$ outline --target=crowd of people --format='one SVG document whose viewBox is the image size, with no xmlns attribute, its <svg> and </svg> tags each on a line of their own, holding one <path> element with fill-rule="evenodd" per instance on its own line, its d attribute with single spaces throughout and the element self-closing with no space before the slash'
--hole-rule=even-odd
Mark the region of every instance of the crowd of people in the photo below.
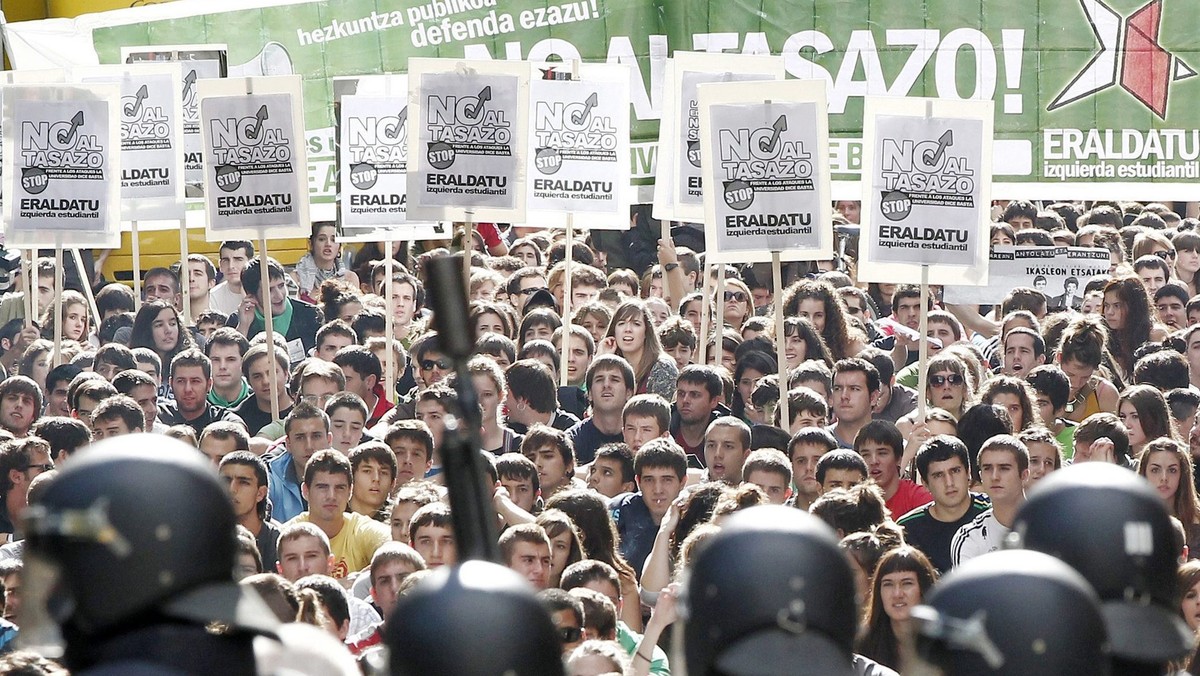
<svg viewBox="0 0 1200 676">
<path fill-rule="evenodd" d="M 1114 202 L 1035 204 L 1015 200 L 998 209 L 991 245 L 1101 247 L 1111 252 L 1111 272 L 1052 298 L 1033 286 L 1015 288 L 995 307 L 954 306 L 912 284 L 858 284 L 853 238 L 834 260 L 786 265 L 780 288 L 763 265 L 706 266 L 689 226 L 679 226 L 648 255 L 645 221 L 624 237 L 585 235 L 567 243 L 564 232 L 478 223 L 471 232 L 470 317 L 476 349 L 466 368 L 481 409 L 480 445 L 489 474 L 502 562 L 528 580 L 555 626 L 569 674 L 666 674 L 677 599 L 690 562 L 733 513 L 768 503 L 810 512 L 833 528 L 854 573 L 861 616 L 855 652 L 880 675 L 904 669 L 912 615 L 943 574 L 1004 547 L 1029 491 L 1068 464 L 1115 463 L 1152 484 L 1178 530 L 1179 593 L 1173 610 L 1196 632 L 1200 626 L 1200 503 L 1193 459 L 1200 451 L 1200 220 L 1180 217 L 1163 205 Z M 442 474 L 441 441 L 460 413 L 455 369 L 434 331 L 426 266 L 433 257 L 461 254 L 461 240 L 341 246 L 334 223 L 315 223 L 308 253 L 291 271 L 244 241 L 221 242 L 218 263 L 195 253 L 183 265 L 146 271 L 140 300 L 120 282 L 55 294 L 53 262 L 39 258 L 34 269 L 41 317 L 26 317 L 20 292 L 0 298 L 0 535 L 0 578 L 7 596 L 0 644 L 20 634 L 23 515 L 78 453 L 95 440 L 135 433 L 164 433 L 197 448 L 224 482 L 239 523 L 236 574 L 259 592 L 281 621 L 323 627 L 357 658 L 367 659 L 382 646 L 392 608 L 432 571 L 460 560 Z M 835 222 L 858 222 L 858 203 L 837 203 Z M 924 375 L 918 358 L 920 342 L 929 344 Z M 922 304 L 927 303 L 927 335 L 919 335 Z M 775 311 L 783 312 L 783 336 L 775 335 Z"/>
</svg>

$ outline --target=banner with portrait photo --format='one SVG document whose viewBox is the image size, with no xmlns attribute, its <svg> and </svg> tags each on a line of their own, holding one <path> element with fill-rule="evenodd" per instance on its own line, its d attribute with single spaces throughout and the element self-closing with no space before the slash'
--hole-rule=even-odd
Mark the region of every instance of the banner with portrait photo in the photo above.
<svg viewBox="0 0 1200 676">
<path fill-rule="evenodd" d="M 983 286 L 962 286 L 950 285 L 945 288 L 944 301 L 953 304 L 983 305 L 1000 303 L 1011 290 L 1017 287 L 1025 287 L 1037 289 L 1046 295 L 1049 309 L 1078 309 L 1083 299 L 1083 289 L 1090 280 L 1097 276 L 1109 277 L 1111 265 L 1111 254 L 1107 249 L 1078 247 L 996 246 L 991 254 L 989 265 L 989 283 Z"/>
</svg>

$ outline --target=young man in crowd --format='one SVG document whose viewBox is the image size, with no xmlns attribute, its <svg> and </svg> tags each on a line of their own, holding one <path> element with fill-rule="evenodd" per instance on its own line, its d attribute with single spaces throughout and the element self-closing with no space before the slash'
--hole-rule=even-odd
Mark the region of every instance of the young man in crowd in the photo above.
<svg viewBox="0 0 1200 676">
<path fill-rule="evenodd" d="M 329 539 L 334 565 L 329 575 L 339 580 L 366 567 L 377 548 L 390 539 L 390 531 L 383 524 L 357 512 L 346 510 L 350 501 L 354 476 L 349 459 L 338 452 L 330 449 L 316 452 L 309 460 L 304 469 L 303 494 L 310 508 L 290 520 L 287 525 L 308 521 L 320 528 Z"/>
<path fill-rule="evenodd" d="M 402 486 L 411 482 L 424 479 L 432 467 L 432 458 L 434 446 L 433 436 L 427 425 L 419 420 L 401 420 L 389 427 L 383 441 L 393 451 L 396 461 L 395 485 Z"/>
<path fill-rule="evenodd" d="M 316 346 L 312 356 L 324 361 L 333 362 L 338 351 L 346 347 L 358 344 L 358 336 L 352 327 L 342 319 L 334 318 L 321 327 L 316 334 Z"/>
<path fill-rule="evenodd" d="M 984 443 L 977 457 L 982 486 L 992 506 L 978 515 L 969 523 L 960 527 L 952 539 L 950 553 L 952 564 L 957 566 L 970 559 L 1000 549 L 1011 528 L 1018 509 L 1025 502 L 1025 488 L 1029 475 L 1029 453 L 1025 444 L 1010 435 L 997 435 Z"/>
<path fill-rule="evenodd" d="M 171 362 L 170 371 L 171 388 L 175 396 L 174 402 L 159 402 L 158 419 L 168 426 L 180 424 L 190 426 L 198 437 L 207 425 L 217 421 L 230 421 L 245 426 L 245 421 L 229 410 L 215 406 L 208 402 L 207 395 L 212 386 L 212 368 L 210 360 L 199 350 L 188 349 L 175 356 Z"/>
<path fill-rule="evenodd" d="M 348 509 L 382 523 L 386 518 L 386 505 L 394 487 L 397 470 L 397 461 L 394 453 L 385 443 L 371 441 L 356 447 L 348 455 L 353 474 L 352 491 Z"/>
<path fill-rule="evenodd" d="M 499 546 L 502 562 L 523 577 L 536 591 L 548 588 L 551 565 L 551 547 L 549 538 L 542 526 L 530 523 L 511 526 L 502 533 L 499 540 Z"/>
<path fill-rule="evenodd" d="M 832 404 L 833 411 L 837 416 L 837 422 L 829 428 L 841 448 L 853 448 L 859 431 L 872 420 L 872 412 L 880 395 L 881 385 L 879 373 L 871 363 L 859 358 L 851 358 L 838 361 L 835 365 L 833 379 Z"/>
<path fill-rule="evenodd" d="M 269 492 L 274 518 L 285 522 L 297 516 L 307 508 L 307 500 L 301 487 L 305 469 L 311 457 L 317 452 L 331 447 L 330 425 L 328 417 L 323 411 L 308 403 L 302 402 L 294 407 L 284 422 L 286 439 L 286 445 L 267 459 L 270 475 Z"/>
<path fill-rule="evenodd" d="M 225 455 L 221 458 L 218 470 L 221 479 L 227 484 L 230 496 L 239 525 L 245 527 L 255 538 L 262 560 L 264 570 L 275 571 L 278 558 L 277 549 L 281 524 L 267 516 L 268 475 L 266 465 L 261 458 L 245 450 L 238 450 Z"/>
<path fill-rule="evenodd" d="M 622 442 L 618 442 L 600 447 L 588 469 L 587 482 L 588 487 L 606 497 L 611 499 L 623 493 L 636 491 L 633 452 L 628 445 Z"/>
<path fill-rule="evenodd" d="M 869 470 L 861 455 L 854 451 L 842 449 L 836 449 L 825 454 L 817 461 L 815 473 L 816 480 L 820 486 L 820 491 L 822 495 L 836 489 L 849 489 L 866 481 L 869 474 Z"/>
<path fill-rule="evenodd" d="M 242 274 L 254 253 L 253 245 L 247 241 L 225 241 L 220 244 L 218 253 L 219 259 L 219 267 L 222 277 L 222 282 L 213 287 L 209 294 L 209 307 L 228 316 L 237 313 L 245 295 L 242 285 Z"/>
<path fill-rule="evenodd" d="M 211 361 L 213 383 L 207 397 L 209 402 L 213 405 L 231 409 L 235 408 L 251 396 L 250 386 L 243 374 L 243 357 L 249 349 L 249 341 L 234 329 L 225 327 L 216 330 L 205 345 L 205 353 Z"/>
<path fill-rule="evenodd" d="M 394 406 L 388 399 L 384 388 L 382 366 L 377 356 L 365 347 L 358 345 L 353 345 L 341 349 L 334 355 L 333 363 L 341 368 L 346 378 L 347 390 L 358 395 L 366 404 L 370 413 L 366 424 L 368 428 L 375 426 Z"/>
<path fill-rule="evenodd" d="M 43 397 L 40 389 L 34 381 L 26 376 L 14 375 L 0 382 L 0 427 L 18 438 L 26 437 L 42 410 Z"/>
<path fill-rule="evenodd" d="M 776 449 L 765 448 L 752 451 L 747 457 L 742 469 L 744 482 L 756 485 L 763 490 L 772 504 L 785 504 L 792 493 L 791 484 L 793 473 L 791 464 L 786 455 Z"/>
<path fill-rule="evenodd" d="M 670 404 L 660 396 L 655 394 L 634 395 L 627 403 L 622 413 L 624 443 L 635 453 L 650 440 L 669 435 Z M 701 462 L 698 458 L 695 462 Z"/>
<path fill-rule="evenodd" d="M 887 507 L 893 515 L 902 515 L 931 501 L 933 497 L 928 490 L 911 480 L 902 478 L 900 474 L 900 461 L 903 455 L 904 438 L 896 426 L 885 421 L 872 421 L 860 430 L 855 440 L 853 450 L 860 454 L 868 467 L 870 477 L 882 489 Z"/>
<path fill-rule="evenodd" d="M 264 308 L 269 308 L 273 319 L 273 331 L 285 337 L 289 359 L 292 364 L 300 362 L 315 346 L 316 332 L 324 322 L 320 309 L 299 299 L 292 299 L 287 294 L 287 273 L 279 262 L 269 258 L 267 263 L 269 289 L 260 289 L 262 260 L 258 256 L 249 262 L 242 274 L 242 285 L 247 297 L 231 315 L 227 325 L 234 327 L 249 340 L 265 330 Z"/>
<path fill-rule="evenodd" d="M 547 500 L 558 492 L 582 485 L 574 480 L 576 464 L 572 446 L 565 433 L 545 425 L 536 424 L 526 433 L 519 451 L 536 465 L 542 500 Z"/>
<path fill-rule="evenodd" d="M 743 422 L 734 416 L 723 416 L 710 423 L 704 439 L 705 481 L 721 481 L 733 486 L 739 485 L 742 480 L 742 467 L 750 451 L 751 441 L 751 429 Z"/>
<path fill-rule="evenodd" d="M 258 436 L 261 430 L 272 422 L 272 395 L 274 395 L 280 418 L 286 418 L 294 403 L 287 389 L 288 361 L 286 352 L 279 346 L 268 347 L 264 342 L 250 347 L 243 357 L 242 366 L 244 377 L 249 382 L 253 396 L 247 398 L 233 411 L 246 423 L 250 436 Z M 276 363 L 274 371 L 275 379 L 272 387 L 272 372 L 270 360 L 273 354 Z"/>
<path fill-rule="evenodd" d="M 452 519 L 449 507 L 441 502 L 433 502 L 418 509 L 411 518 L 409 525 L 409 543 L 423 558 L 430 569 L 438 568 L 444 565 L 453 565 L 458 562 L 457 545 L 454 533 Z"/>
<path fill-rule="evenodd" d="M 339 392 L 327 401 L 323 408 L 331 421 L 331 431 L 334 448 L 348 455 L 352 448 L 374 439 L 365 433 L 368 411 L 366 405 L 358 395 L 351 392 Z"/>
<path fill-rule="evenodd" d="M 793 436 L 789 442 L 788 447 L 792 478 L 796 489 L 793 501 L 798 508 L 807 509 L 823 493 L 821 483 L 817 476 L 817 467 L 822 457 L 838 448 L 838 442 L 831 432 L 826 429 L 818 427 L 808 427 L 802 429 Z"/>
<path fill-rule="evenodd" d="M 141 371 L 134 369 L 130 369 L 117 374 L 112 380 L 112 384 L 118 392 L 133 399 L 143 411 L 146 430 L 155 433 L 165 433 L 167 426 L 157 421 L 157 405 L 158 399 L 157 388 L 150 376 Z"/>
<path fill-rule="evenodd" d="M 522 435 L 535 424 L 546 425 L 565 432 L 579 422 L 578 418 L 559 408 L 556 385 L 551 370 L 536 359 L 522 359 L 509 366 L 505 374 L 508 387 L 505 405 L 508 413 L 507 426 Z"/>
<path fill-rule="evenodd" d="M 905 529 L 906 542 L 922 550 L 940 573 L 945 574 L 954 565 L 951 556 L 951 544 L 957 532 L 990 506 L 985 496 L 970 493 L 970 465 L 967 447 L 956 438 L 940 434 L 923 443 L 917 453 L 916 464 L 921 480 L 933 496 L 933 501 L 898 517 L 895 521 Z"/>
<path fill-rule="evenodd" d="M 626 403 L 635 392 L 634 372 L 627 361 L 615 355 L 602 355 L 591 363 L 586 372 L 587 396 L 591 403 L 591 415 L 569 429 L 567 435 L 573 443 L 577 462 L 582 466 L 592 462 L 598 449 L 603 445 L 623 441 L 622 413 Z"/>
<path fill-rule="evenodd" d="M 687 459 L 682 449 L 670 438 L 655 438 L 644 444 L 634 457 L 634 469 L 638 492 L 619 495 L 610 502 L 610 511 L 620 537 L 620 551 L 636 572 L 640 570 L 652 547 L 658 527 L 671 504 L 678 496 L 684 485 L 687 472 Z"/>
<path fill-rule="evenodd" d="M 97 406 L 91 417 L 91 423 L 93 439 L 97 441 L 107 438 L 143 432 L 145 428 L 145 416 L 138 403 L 128 396 L 118 394 L 106 399 Z"/>
<path fill-rule="evenodd" d="M 706 365 L 689 365 L 682 370 L 677 379 L 675 400 L 672 406 L 670 429 L 672 437 L 690 457 L 702 458 L 705 435 L 710 423 L 721 416 L 730 414 L 730 410 L 723 404 L 723 383 L 720 375 L 713 366 Z"/>
</svg>

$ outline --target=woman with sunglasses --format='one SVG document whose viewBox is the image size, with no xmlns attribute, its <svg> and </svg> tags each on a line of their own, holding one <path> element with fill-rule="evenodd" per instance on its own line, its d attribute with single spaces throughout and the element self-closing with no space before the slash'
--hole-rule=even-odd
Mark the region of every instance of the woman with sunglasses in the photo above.
<svg viewBox="0 0 1200 676">
<path fill-rule="evenodd" d="M 957 420 L 974 402 L 974 386 L 967 367 L 959 357 L 950 353 L 942 353 L 930 359 L 927 368 L 928 375 L 926 397 L 929 405 L 947 410 Z"/>
<path fill-rule="evenodd" d="M 724 320 L 726 325 L 740 332 L 744 324 L 754 313 L 751 293 L 748 286 L 740 280 L 726 278 L 724 296 Z"/>
<path fill-rule="evenodd" d="M 674 360 L 668 355 L 664 354 L 648 310 L 641 300 L 630 299 L 618 306 L 604 338 L 597 347 L 596 355 L 615 354 L 626 359 L 634 369 L 637 393 L 659 394 L 669 401 L 673 400 L 678 370 Z"/>
</svg>

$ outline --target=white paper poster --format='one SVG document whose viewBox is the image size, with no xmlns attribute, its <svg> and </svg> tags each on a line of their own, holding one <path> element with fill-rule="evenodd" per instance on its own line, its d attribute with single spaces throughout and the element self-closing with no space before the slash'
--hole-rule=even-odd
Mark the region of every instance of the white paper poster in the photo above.
<svg viewBox="0 0 1200 676">
<path fill-rule="evenodd" d="M 410 85 L 408 207 L 411 218 L 419 219 L 523 222 L 525 209 L 524 156 L 530 66 L 524 62 L 489 62 L 442 59 L 411 59 L 409 71 Z"/>
<path fill-rule="evenodd" d="M 109 84 L 69 85 L 47 84 L 39 85 L 13 85 L 6 88 L 3 104 L 6 142 L 4 146 L 5 212 L 7 242 L 17 246 L 115 246 L 119 219 L 120 162 L 118 120 L 119 87 Z"/>
<path fill-rule="evenodd" d="M 672 118 L 668 141 L 669 148 L 659 161 L 672 161 L 672 207 L 670 218 L 698 222 L 704 218 L 703 181 L 701 167 L 701 137 L 698 88 L 701 84 L 777 80 L 784 79 L 784 63 L 782 57 L 775 56 L 690 52 L 676 52 L 674 58 L 675 91 L 668 95 L 668 107 L 664 108 L 663 116 Z M 660 154 L 663 147 L 660 141 Z"/>
<path fill-rule="evenodd" d="M 978 284 L 986 282 L 989 244 L 993 102 L 989 101 L 946 101 L 930 99 L 867 98 L 864 120 L 864 176 L 862 260 L 874 265 L 900 264 L 909 268 L 903 280 L 892 275 L 892 269 L 859 265 L 873 281 L 919 281 L 921 266 L 931 266 L 930 283 Z"/>
<path fill-rule="evenodd" d="M 528 196 L 528 218 L 542 227 L 565 226 L 567 214 L 571 215 L 574 226 L 593 229 L 628 229 L 631 194 L 629 166 L 630 99 L 628 66 L 581 64 L 570 70 L 561 64 L 536 64 L 530 87 L 530 130 L 527 154 Z"/>
<path fill-rule="evenodd" d="M 183 219 L 185 214 L 183 165 L 181 87 L 181 66 L 176 63 L 140 63 L 74 70 L 72 75 L 82 82 L 110 82 L 121 86 L 121 194 L 122 216 L 123 220 Z"/>
<path fill-rule="evenodd" d="M 307 168 L 300 103 L 300 76 L 279 76 L 258 78 L 211 80 L 201 83 L 200 113 L 205 165 L 205 203 L 207 211 L 207 236 L 211 242 L 219 239 L 297 236 L 309 236 Z"/>
<path fill-rule="evenodd" d="M 122 60 L 127 63 L 156 62 L 179 62 L 182 67 L 182 80 L 180 92 L 183 120 L 183 140 L 185 155 L 185 189 L 187 197 L 198 198 L 203 196 L 203 147 L 200 125 L 198 82 L 205 79 L 225 78 L 227 74 L 227 47 L 223 44 L 167 45 L 128 47 L 122 48 Z"/>
<path fill-rule="evenodd" d="M 1111 253 L 1103 248 L 1063 247 L 1023 247 L 1002 246 L 994 248 L 990 257 L 989 283 L 985 286 L 946 286 L 943 299 L 948 303 L 979 305 L 1000 303 L 1011 290 L 1017 287 L 1026 287 L 1036 289 L 1047 295 L 1049 309 L 1079 308 L 1083 298 L 1083 288 L 1095 276 L 1108 276 L 1111 264 Z"/>
<path fill-rule="evenodd" d="M 769 261 L 773 250 L 781 253 L 781 260 L 812 260 L 832 258 L 833 249 L 827 164 L 828 128 L 824 82 L 814 81 L 790 81 L 773 84 L 768 95 L 760 83 L 706 84 L 699 87 L 702 163 L 706 185 L 712 188 L 704 190 L 706 235 L 712 260 L 734 262 Z"/>
<path fill-rule="evenodd" d="M 341 99 L 340 153 L 339 170 L 341 192 L 340 211 L 343 226 L 391 225 L 407 221 L 407 127 L 408 101 L 406 90 L 391 96 L 348 96 Z"/>
</svg>

